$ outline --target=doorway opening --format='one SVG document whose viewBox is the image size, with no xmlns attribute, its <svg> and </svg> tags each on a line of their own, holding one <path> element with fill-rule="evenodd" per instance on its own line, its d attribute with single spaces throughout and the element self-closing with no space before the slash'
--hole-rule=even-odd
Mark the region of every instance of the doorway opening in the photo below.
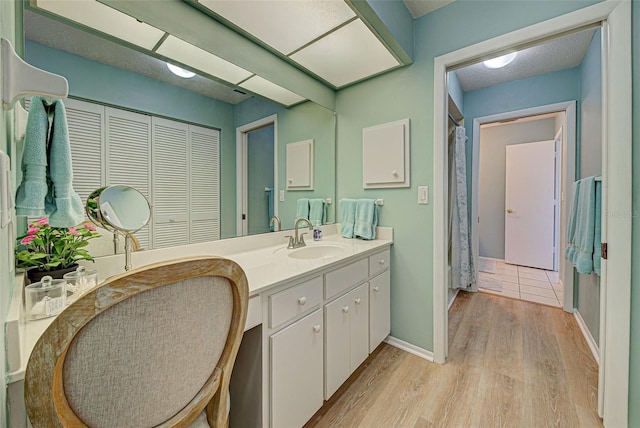
<svg viewBox="0 0 640 428">
<path fill-rule="evenodd" d="M 631 212 L 631 95 L 628 90 L 631 80 L 630 41 L 631 37 L 630 2 L 605 2 L 469 46 L 435 58 L 434 65 L 434 193 L 434 274 L 434 361 L 444 364 L 447 353 L 447 289 L 448 279 L 447 256 L 448 215 L 447 160 L 447 118 L 448 70 L 530 46 L 537 41 L 542 41 L 595 25 L 602 25 L 602 177 L 603 199 L 602 206 L 603 212 Z M 614 245 L 618 250 L 613 257 L 602 260 L 600 312 L 603 335 L 600 339 L 599 396 L 598 410 L 606 425 L 627 425 L 628 411 L 631 260 L 630 256 L 631 236 L 630 223 L 627 219 L 603 216 L 601 242 L 607 242 L 610 256 Z M 605 284 L 615 284 L 615 290 Z"/>
<path fill-rule="evenodd" d="M 236 128 L 236 184 L 237 188 L 236 197 L 236 211 L 237 215 L 236 226 L 238 236 L 257 234 L 273 231 L 271 219 L 278 214 L 278 205 L 276 201 L 276 195 L 278 187 L 278 166 L 277 115 L 273 115 Z M 270 158 L 274 162 L 268 162 Z"/>
</svg>

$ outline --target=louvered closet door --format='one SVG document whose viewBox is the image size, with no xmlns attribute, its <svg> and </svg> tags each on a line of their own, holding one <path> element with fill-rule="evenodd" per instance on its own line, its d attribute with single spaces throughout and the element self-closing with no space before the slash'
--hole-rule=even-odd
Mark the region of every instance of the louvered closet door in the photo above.
<svg viewBox="0 0 640 428">
<path fill-rule="evenodd" d="M 159 248 L 178 245 L 183 245 L 189 243 L 189 201 L 188 134 L 188 125 L 183 123 L 154 117 L 152 121 L 153 129 L 152 133 L 153 145 L 153 177 L 154 213 L 153 226 L 154 248 Z"/>
<path fill-rule="evenodd" d="M 73 187 L 85 205 L 88 194 L 105 185 L 105 148 L 103 144 L 105 136 L 104 121 L 105 107 L 101 105 L 70 99 L 64 101 L 66 108 L 68 126 L 73 168 Z"/>
<path fill-rule="evenodd" d="M 190 242 L 195 243 L 220 239 L 220 131 L 216 130 L 189 125 L 191 171 L 190 172 L 191 203 L 190 208 Z"/>
<path fill-rule="evenodd" d="M 107 107 L 106 112 L 106 152 L 107 160 L 106 177 L 107 185 L 121 184 L 130 186 L 141 192 L 153 207 L 153 200 L 151 196 L 151 117 L 144 115 Z M 144 250 L 152 248 L 149 223 L 135 234 Z"/>
</svg>

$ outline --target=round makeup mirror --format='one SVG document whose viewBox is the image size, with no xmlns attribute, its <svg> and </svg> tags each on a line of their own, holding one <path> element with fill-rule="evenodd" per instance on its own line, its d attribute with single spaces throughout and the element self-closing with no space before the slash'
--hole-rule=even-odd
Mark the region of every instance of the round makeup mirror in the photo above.
<svg viewBox="0 0 640 428">
<path fill-rule="evenodd" d="M 146 225 L 150 219 L 150 206 L 144 195 L 134 188 L 123 185 L 115 185 L 100 188 L 91 193 L 87 199 L 86 206 L 86 212 L 91 221 L 108 230 L 125 235 L 125 270 L 129 270 L 131 266 L 131 241 L 136 239 L 132 234 Z"/>
</svg>

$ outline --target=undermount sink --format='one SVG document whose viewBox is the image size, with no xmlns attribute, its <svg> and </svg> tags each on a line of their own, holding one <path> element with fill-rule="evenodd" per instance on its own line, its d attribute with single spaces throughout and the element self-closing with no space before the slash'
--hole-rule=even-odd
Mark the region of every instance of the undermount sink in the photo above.
<svg viewBox="0 0 640 428">
<path fill-rule="evenodd" d="M 316 245 L 312 246 L 309 246 L 296 249 L 288 253 L 288 257 L 299 259 L 318 259 L 331 257 L 339 255 L 345 250 L 342 247 L 333 245 Z"/>
</svg>

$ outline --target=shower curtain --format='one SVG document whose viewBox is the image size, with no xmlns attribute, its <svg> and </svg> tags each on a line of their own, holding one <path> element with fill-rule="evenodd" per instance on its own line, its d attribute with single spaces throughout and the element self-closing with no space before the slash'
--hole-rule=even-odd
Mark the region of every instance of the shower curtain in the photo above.
<svg viewBox="0 0 640 428">
<path fill-rule="evenodd" d="M 478 290 L 471 248 L 471 239 L 468 215 L 467 182 L 466 157 L 465 148 L 466 144 L 465 127 L 456 126 L 453 140 L 449 145 L 449 259 L 451 270 L 451 288 L 458 288 L 473 291 Z"/>
</svg>

